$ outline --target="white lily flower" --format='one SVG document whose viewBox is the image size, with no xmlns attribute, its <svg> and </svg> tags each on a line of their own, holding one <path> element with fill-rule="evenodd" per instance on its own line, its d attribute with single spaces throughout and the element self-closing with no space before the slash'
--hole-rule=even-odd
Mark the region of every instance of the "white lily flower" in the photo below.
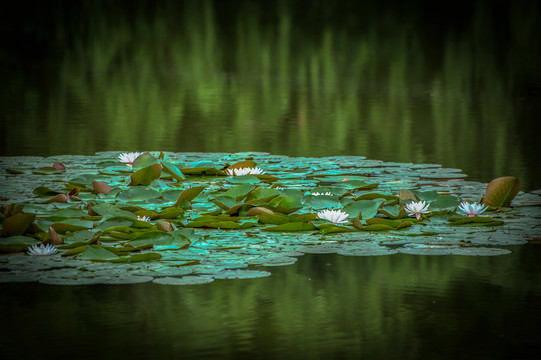
<svg viewBox="0 0 541 360">
<path fill-rule="evenodd" d="M 129 153 L 122 153 L 118 155 L 118 160 L 130 166 L 131 166 L 136 159 L 141 155 L 144 153 L 138 152 L 131 152 Z"/>
<path fill-rule="evenodd" d="M 56 247 L 50 244 L 42 244 L 38 245 L 34 245 L 28 249 L 28 254 L 31 255 L 35 255 L 39 256 L 46 255 L 50 255 L 54 254 L 58 251 Z"/>
<path fill-rule="evenodd" d="M 465 201 L 462 201 L 458 208 L 462 212 L 469 217 L 473 217 L 478 216 L 486 210 L 488 209 L 488 206 L 477 203 L 469 203 Z"/>
<path fill-rule="evenodd" d="M 265 173 L 262 169 L 255 167 L 256 168 L 252 168 L 246 167 L 248 168 L 243 168 L 227 169 L 227 174 L 231 176 L 252 175 L 260 175 Z"/>
<path fill-rule="evenodd" d="M 142 216 L 137 216 L 137 220 L 142 221 L 148 222 L 152 219 L 150 217 Z"/>
<path fill-rule="evenodd" d="M 322 211 L 317 213 L 318 218 L 325 220 L 327 220 L 335 224 L 347 223 L 347 218 L 349 215 L 348 213 L 338 210 L 324 210 Z"/>
<path fill-rule="evenodd" d="M 422 214 L 427 213 L 429 212 L 428 208 L 430 204 L 428 204 L 424 201 L 420 201 L 418 202 L 413 202 L 409 204 L 406 205 L 405 210 L 410 216 L 415 216 L 418 221 L 422 215 Z"/>
<path fill-rule="evenodd" d="M 321 193 L 317 192 L 314 192 L 310 194 L 313 196 L 320 196 L 322 195 L 330 196 L 334 195 L 330 192 Z"/>
</svg>

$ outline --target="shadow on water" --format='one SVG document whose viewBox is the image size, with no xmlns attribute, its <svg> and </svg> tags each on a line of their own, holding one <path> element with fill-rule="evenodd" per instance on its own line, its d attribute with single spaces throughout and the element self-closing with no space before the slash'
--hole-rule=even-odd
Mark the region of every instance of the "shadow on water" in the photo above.
<svg viewBox="0 0 541 360">
<path fill-rule="evenodd" d="M 458 353 L 463 359 L 532 359 L 541 349 L 537 338 L 541 313 L 540 247 L 534 245 L 514 247 L 511 255 L 491 257 L 398 255 L 374 257 L 349 257 L 337 255 L 305 255 L 293 266 L 267 268 L 273 276 L 251 280 L 218 280 L 211 284 L 190 286 L 166 286 L 150 284 L 115 286 L 49 286 L 37 284 L 2 284 L 1 308 L 5 309 L 2 326 L 6 331 L 1 340 L 3 359 L 47 357 L 76 354 L 79 359 L 110 358 L 172 358 L 176 355 L 184 359 L 266 359 L 270 358 L 321 359 L 347 358 L 394 359 L 455 359 Z"/>
<path fill-rule="evenodd" d="M 539 27 L 538 3 L 529 1 L 448 3 L 444 9 L 417 0 L 407 6 L 399 2 L 345 1 L 333 5 L 317 1 L 307 8 L 305 2 L 191 1 L 158 3 L 89 1 L 76 3 L 57 1 L 54 6 L 23 12 L 3 25 L 11 36 L 0 57 L 6 63 L 0 107 L 1 151 L 3 155 L 89 154 L 104 150 L 156 150 L 218 152 L 262 151 L 293 156 L 360 155 L 387 161 L 430 162 L 463 169 L 473 180 L 488 181 L 498 176 L 519 175 L 526 190 L 540 187 L 540 176 L 533 135 L 539 111 L 541 48 L 536 46 Z"/>
</svg>

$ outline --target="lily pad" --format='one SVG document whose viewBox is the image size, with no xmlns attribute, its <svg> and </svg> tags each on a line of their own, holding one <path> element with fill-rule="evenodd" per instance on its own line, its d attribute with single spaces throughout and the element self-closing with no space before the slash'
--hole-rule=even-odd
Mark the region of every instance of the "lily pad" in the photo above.
<svg viewBox="0 0 541 360">
<path fill-rule="evenodd" d="M 158 162 L 154 164 L 136 171 L 135 173 L 131 175 L 131 181 L 129 185 L 133 186 L 140 185 L 147 186 L 151 184 L 155 180 L 159 179 L 161 174 L 162 168 Z"/>
<path fill-rule="evenodd" d="M 494 207 L 505 207 L 509 206 L 511 202 L 519 192 L 521 185 L 519 179 L 515 177 L 500 177 L 490 182 L 487 186 L 486 191 L 481 201 L 481 203 Z"/>
</svg>

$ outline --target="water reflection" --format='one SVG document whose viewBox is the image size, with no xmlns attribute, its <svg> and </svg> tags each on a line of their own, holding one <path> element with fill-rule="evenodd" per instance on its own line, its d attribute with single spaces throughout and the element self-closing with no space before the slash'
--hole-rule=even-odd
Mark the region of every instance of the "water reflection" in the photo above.
<svg viewBox="0 0 541 360">
<path fill-rule="evenodd" d="M 104 2 L 85 2 L 45 10 L 51 13 L 51 33 L 42 65 L 15 60 L 13 52 L 3 52 L 11 68 L 7 76 L 9 86 L 2 90 L 1 154 L 40 154 L 91 153 L 102 150 L 154 150 L 223 152 L 258 151 L 301 156 L 352 154 L 389 161 L 434 162 L 464 169 L 474 180 L 488 181 L 496 176 L 519 175 L 527 189 L 541 186 L 531 133 L 536 121 L 535 104 L 539 102 L 539 47 L 533 47 L 539 28 L 535 3 L 512 2 L 506 5 L 478 2 L 442 12 L 420 2 L 408 8 L 378 5 L 373 2 L 343 2 L 340 6 L 314 2 L 308 11 L 301 2 L 238 2 L 186 1 L 161 3 L 151 6 L 142 1 L 127 9 Z"/>
<path fill-rule="evenodd" d="M 2 284 L 1 308 L 8 309 L 3 316 L 3 327 L 8 330 L 1 340 L 4 358 L 35 358 L 38 351 L 41 355 L 77 353 L 78 358 L 112 358 L 119 355 L 132 358 L 163 358 L 181 354 L 183 358 L 251 358 L 329 359 L 334 358 L 406 359 L 410 358 L 455 359 L 457 352 L 466 351 L 464 357 L 480 359 L 513 358 L 522 359 L 540 348 L 536 337 L 541 317 L 541 281 L 538 260 L 541 248 L 532 245 L 512 248 L 513 254 L 499 257 L 421 256 L 398 255 L 375 257 L 348 257 L 336 255 L 304 255 L 296 266 L 270 268 L 273 276 L 259 279 L 218 281 L 207 285 L 179 287 L 151 285 L 57 287 L 32 284 Z M 18 346 L 23 339 L 34 346 Z"/>
</svg>

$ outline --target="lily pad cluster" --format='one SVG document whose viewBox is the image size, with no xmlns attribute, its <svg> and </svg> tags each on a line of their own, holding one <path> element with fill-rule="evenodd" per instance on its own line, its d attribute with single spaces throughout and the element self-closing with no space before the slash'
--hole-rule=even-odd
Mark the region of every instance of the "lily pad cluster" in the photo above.
<svg viewBox="0 0 541 360">
<path fill-rule="evenodd" d="M 217 279 L 251 278 L 271 275 L 260 267 L 292 264 L 303 253 L 336 253 L 352 256 L 376 256 L 397 254 L 494 256 L 510 252 L 493 246 L 524 244 L 530 239 L 538 239 L 541 230 L 540 192 L 520 193 L 518 179 L 510 177 L 497 179 L 489 185 L 465 181 L 465 175 L 459 169 L 446 169 L 436 164 L 389 163 L 358 157 L 294 158 L 264 153 L 143 153 L 127 165 L 117 161 L 117 152 L 103 152 L 92 156 L 20 157 L 0 157 L 2 177 L 1 202 L 0 281 L 36 281 L 53 284 L 131 283 L 152 281 L 158 284 L 180 285 L 209 283 Z M 489 208 L 482 216 L 464 217 L 457 209 L 462 201 L 483 202 Z M 405 209 L 409 203 L 418 201 L 429 203 L 429 211 L 418 218 L 409 216 Z M 29 248 L 41 244 L 54 246 L 57 251 L 45 256 L 28 256 Z M 318 212 L 339 211 L 348 216 L 337 224 L 318 216 Z M 244 171 L 258 167 L 259 171 Z"/>
</svg>

